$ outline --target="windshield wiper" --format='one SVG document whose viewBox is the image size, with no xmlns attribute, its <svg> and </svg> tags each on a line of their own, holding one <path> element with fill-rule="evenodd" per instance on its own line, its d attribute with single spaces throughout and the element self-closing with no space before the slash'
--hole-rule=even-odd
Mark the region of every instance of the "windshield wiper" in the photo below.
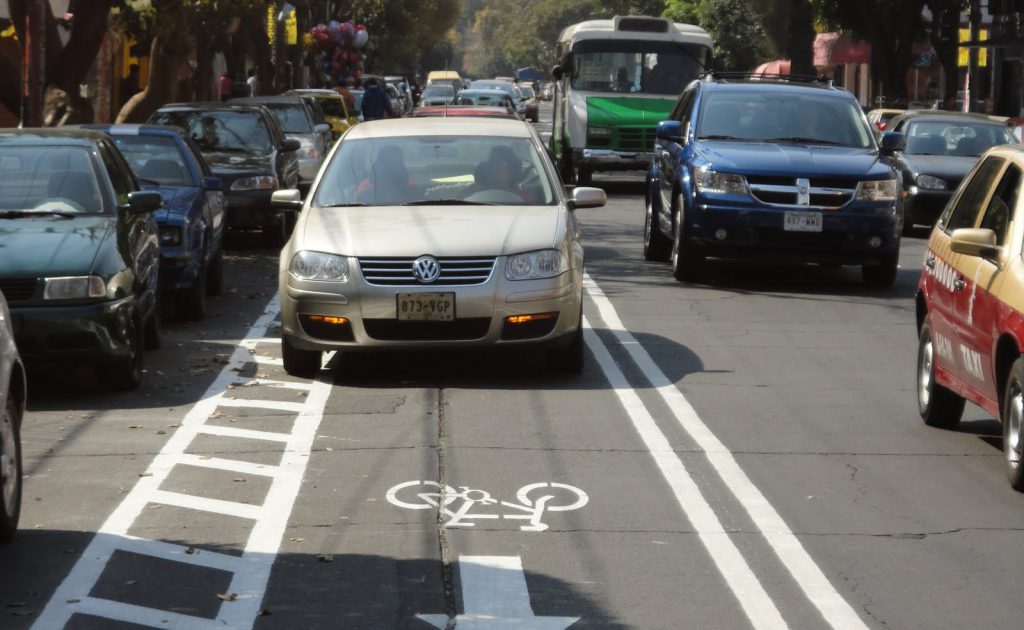
<svg viewBox="0 0 1024 630">
<path fill-rule="evenodd" d="M 451 198 L 449 199 L 437 199 L 421 200 L 404 203 L 400 205 L 407 206 L 432 205 L 494 205 L 486 202 L 471 201 L 460 199 Z"/>
<path fill-rule="evenodd" d="M 341 203 L 320 205 L 316 207 L 325 208 L 332 208 L 355 207 L 367 207 L 371 205 L 366 203 L 360 202 L 354 202 L 352 203 Z"/>
<path fill-rule="evenodd" d="M 50 211 L 9 210 L 0 213 L 0 218 L 7 219 L 13 219 L 43 216 L 49 216 L 63 218 L 73 218 L 79 214 L 74 212 Z"/>
<path fill-rule="evenodd" d="M 783 142 L 809 144 L 814 144 L 834 146 L 848 146 L 843 143 L 813 138 L 794 136 L 787 137 L 778 137 L 761 140 L 763 142 Z"/>
<path fill-rule="evenodd" d="M 736 137 L 728 135 L 715 134 L 711 135 L 698 136 L 698 140 L 732 140 L 749 141 L 750 139 Z"/>
</svg>

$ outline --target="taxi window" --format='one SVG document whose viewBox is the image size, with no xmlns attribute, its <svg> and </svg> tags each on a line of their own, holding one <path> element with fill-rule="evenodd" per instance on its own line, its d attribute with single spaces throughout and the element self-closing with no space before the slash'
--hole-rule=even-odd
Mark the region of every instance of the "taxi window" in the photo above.
<svg viewBox="0 0 1024 630">
<path fill-rule="evenodd" d="M 977 218 L 982 209 L 982 205 L 1003 165 L 1003 159 L 995 157 L 988 157 L 976 170 L 953 207 L 947 211 L 948 216 L 944 216 L 942 221 L 945 231 L 949 233 L 956 229 L 974 227 Z"/>
<path fill-rule="evenodd" d="M 979 227 L 994 230 L 997 244 L 1003 245 L 1012 210 L 1016 204 L 1020 189 L 1021 177 L 1021 170 L 1015 165 L 1011 165 L 1004 174 L 996 189 L 986 209 Z"/>
</svg>

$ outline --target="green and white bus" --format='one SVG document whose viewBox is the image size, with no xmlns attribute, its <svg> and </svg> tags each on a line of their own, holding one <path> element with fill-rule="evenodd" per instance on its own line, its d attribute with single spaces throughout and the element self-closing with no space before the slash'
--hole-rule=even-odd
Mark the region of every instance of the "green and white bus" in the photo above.
<svg viewBox="0 0 1024 630">
<path fill-rule="evenodd" d="M 556 79 L 551 149 L 564 183 L 588 185 L 594 171 L 646 169 L 652 158 L 657 123 L 667 118 L 683 88 L 712 64 L 712 40 L 706 31 L 696 26 L 678 23 L 662 18 L 639 16 L 617 16 L 612 19 L 584 21 L 565 28 L 560 35 L 558 45 L 559 64 L 552 70 Z"/>
</svg>

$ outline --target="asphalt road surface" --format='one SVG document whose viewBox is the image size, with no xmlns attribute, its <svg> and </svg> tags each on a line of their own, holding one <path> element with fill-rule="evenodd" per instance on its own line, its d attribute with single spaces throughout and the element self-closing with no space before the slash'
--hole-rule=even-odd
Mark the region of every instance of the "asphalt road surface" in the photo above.
<svg viewBox="0 0 1024 630">
<path fill-rule="evenodd" d="M 716 262 L 705 285 L 674 282 L 667 265 L 642 260 L 643 174 L 595 175 L 610 197 L 606 208 L 580 211 L 587 253 L 586 368 L 580 376 L 549 375 L 538 355 L 475 352 L 332 357 L 314 382 L 288 377 L 281 368 L 276 319 L 275 253 L 235 238 L 226 261 L 227 289 L 203 324 L 166 322 L 161 349 L 146 353 L 146 381 L 136 393 L 99 394 L 91 371 L 33 373 L 29 412 L 23 426 L 26 482 L 21 532 L 0 551 L 0 627 L 7 628 L 635 628 L 1021 628 L 1024 509 L 1004 477 L 998 423 L 970 406 L 959 431 L 928 429 L 917 415 L 914 387 L 916 348 L 913 301 L 926 234 L 904 240 L 899 279 L 891 290 L 864 288 L 858 270 Z"/>
</svg>

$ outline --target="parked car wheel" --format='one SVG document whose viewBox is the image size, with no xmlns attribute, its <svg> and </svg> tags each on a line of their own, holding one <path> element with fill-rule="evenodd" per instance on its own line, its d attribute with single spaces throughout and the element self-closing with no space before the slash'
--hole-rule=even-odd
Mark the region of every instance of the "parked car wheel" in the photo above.
<svg viewBox="0 0 1024 630">
<path fill-rule="evenodd" d="M 302 350 L 293 346 L 287 336 L 282 335 L 282 349 L 283 365 L 286 372 L 291 375 L 303 378 L 314 378 L 320 370 L 322 359 L 322 351 Z"/>
<path fill-rule="evenodd" d="M 22 469 L 20 439 L 20 428 L 21 420 L 19 408 L 10 394 L 0 417 L 0 483 L 2 483 L 2 509 L 0 509 L 0 542 L 7 542 L 13 537 L 17 529 L 19 519 L 22 490 Z"/>
<path fill-rule="evenodd" d="M 935 382 L 934 347 L 929 324 L 926 320 L 922 326 L 919 336 L 919 346 L 917 366 L 917 387 L 919 412 L 926 425 L 939 428 L 954 428 L 959 422 L 965 406 L 965 399 Z"/>
<path fill-rule="evenodd" d="M 182 290 L 178 301 L 180 308 L 179 314 L 182 319 L 193 321 L 201 321 L 206 318 L 207 308 L 207 296 L 208 294 L 207 283 L 208 268 L 201 269 L 191 287 L 187 289 Z"/>
<path fill-rule="evenodd" d="M 668 260 L 672 250 L 672 243 L 654 224 L 654 216 L 652 202 L 648 196 L 645 211 L 644 254 L 646 260 L 662 262 Z"/>
<path fill-rule="evenodd" d="M 895 282 L 898 272 L 898 256 L 894 256 L 876 265 L 862 265 L 862 276 L 865 284 L 876 287 L 891 287 Z"/>
<path fill-rule="evenodd" d="M 124 391 L 135 389 L 142 383 L 143 350 L 145 343 L 145 336 L 143 327 L 137 315 L 129 320 L 128 328 L 125 332 L 125 337 L 128 342 L 128 355 L 115 361 L 99 373 L 102 381 L 106 388 L 113 390 Z"/>
<path fill-rule="evenodd" d="M 208 296 L 220 296 L 223 290 L 223 250 L 219 249 L 216 255 L 211 261 L 207 270 L 206 287 Z"/>
<path fill-rule="evenodd" d="M 576 332 L 571 343 L 566 346 L 548 349 L 547 362 L 549 367 L 552 371 L 570 374 L 576 374 L 582 371 L 584 363 L 584 344 L 582 322 L 582 308 Z"/>
<path fill-rule="evenodd" d="M 1001 410 L 1001 418 L 1003 429 L 1003 443 L 1006 460 L 1008 477 L 1011 485 L 1015 490 L 1024 492 L 1024 358 L 1018 358 L 1011 367 L 1004 390 L 1004 398 Z"/>
<path fill-rule="evenodd" d="M 675 279 L 681 282 L 694 282 L 699 280 L 702 276 L 705 264 L 705 255 L 699 250 L 697 245 L 684 243 L 683 229 L 682 198 L 678 200 L 680 210 L 677 210 L 674 228 L 675 236 L 672 243 L 671 254 L 672 271 Z"/>
<path fill-rule="evenodd" d="M 154 306 L 153 311 L 147 319 L 144 329 L 144 348 L 153 350 L 161 347 L 161 341 L 160 330 L 162 326 L 162 307 L 158 299 L 158 303 Z"/>
</svg>

